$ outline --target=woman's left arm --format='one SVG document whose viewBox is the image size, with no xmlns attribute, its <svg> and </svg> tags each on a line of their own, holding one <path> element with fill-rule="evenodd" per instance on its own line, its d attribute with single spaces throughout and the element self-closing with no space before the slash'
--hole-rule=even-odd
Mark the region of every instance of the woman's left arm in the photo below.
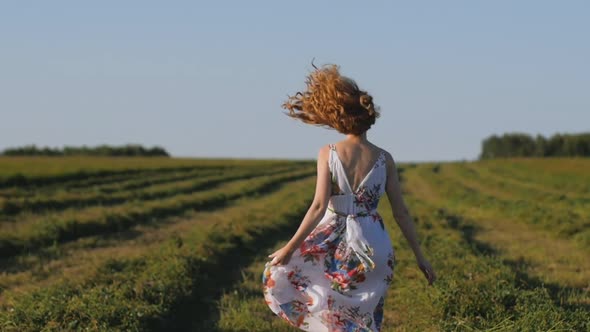
<svg viewBox="0 0 590 332">
<path fill-rule="evenodd" d="M 330 172 L 328 162 L 329 150 L 329 146 L 327 145 L 320 149 L 317 162 L 317 180 L 315 193 L 313 201 L 295 234 L 285 246 L 267 257 L 273 258 L 271 265 L 282 265 L 288 263 L 292 254 L 301 244 L 317 225 L 323 216 L 327 208 L 331 190 Z"/>
<path fill-rule="evenodd" d="M 414 222 L 409 212 L 402 195 L 401 185 L 399 179 L 399 175 L 397 171 L 397 167 L 391 155 L 387 152 L 387 177 L 386 190 L 395 220 L 396 221 L 414 253 L 419 267 L 422 271 L 427 279 L 429 284 L 432 285 L 437 278 L 436 274 L 428 260 L 424 257 L 418 240 Z"/>
</svg>

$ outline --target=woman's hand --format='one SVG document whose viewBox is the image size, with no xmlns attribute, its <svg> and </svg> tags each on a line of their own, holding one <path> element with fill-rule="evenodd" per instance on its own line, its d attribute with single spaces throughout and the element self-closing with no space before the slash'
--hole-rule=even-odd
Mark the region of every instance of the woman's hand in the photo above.
<svg viewBox="0 0 590 332">
<path fill-rule="evenodd" d="M 437 278 L 435 273 L 432 267 L 428 261 L 424 258 L 421 258 L 417 260 L 418 265 L 420 269 L 424 274 L 426 278 L 428 281 L 429 285 L 432 285 L 433 283 Z"/>
<path fill-rule="evenodd" d="M 271 265 L 286 265 L 289 261 L 292 255 L 293 252 L 294 251 L 286 246 L 284 246 L 284 247 L 267 256 L 274 259 L 271 261 Z"/>
</svg>

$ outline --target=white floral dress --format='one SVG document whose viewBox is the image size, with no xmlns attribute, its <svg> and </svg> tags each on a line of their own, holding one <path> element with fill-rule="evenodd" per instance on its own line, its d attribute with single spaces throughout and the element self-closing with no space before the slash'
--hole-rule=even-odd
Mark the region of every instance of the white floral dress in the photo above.
<svg viewBox="0 0 590 332">
<path fill-rule="evenodd" d="M 383 318 L 383 305 L 387 290 L 392 280 L 395 261 L 395 252 L 388 233 L 384 227 L 383 220 L 376 210 L 380 198 L 384 192 L 386 180 L 386 159 L 383 150 L 374 165 L 355 191 L 351 188 L 334 145 L 330 144 L 329 166 L 332 180 L 332 193 L 327 211 L 316 227 L 293 254 L 288 264 L 275 266 L 267 262 L 262 277 L 264 298 L 271 310 L 292 325 L 306 331 L 380 331 Z"/>
</svg>

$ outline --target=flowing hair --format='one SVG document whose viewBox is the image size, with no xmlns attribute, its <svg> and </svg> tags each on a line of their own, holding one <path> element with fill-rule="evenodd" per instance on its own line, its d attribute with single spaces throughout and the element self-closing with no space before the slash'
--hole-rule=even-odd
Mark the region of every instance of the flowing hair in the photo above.
<svg viewBox="0 0 590 332">
<path fill-rule="evenodd" d="M 326 65 L 319 68 L 312 64 L 315 70 L 307 76 L 306 83 L 307 89 L 289 97 L 282 107 L 288 110 L 287 116 L 300 120 L 305 123 L 332 128 L 341 133 L 359 135 L 367 131 L 375 122 L 376 118 L 380 116 L 378 109 L 374 104 L 371 96 L 365 91 L 361 90 L 353 80 L 340 74 L 338 65 Z"/>
</svg>

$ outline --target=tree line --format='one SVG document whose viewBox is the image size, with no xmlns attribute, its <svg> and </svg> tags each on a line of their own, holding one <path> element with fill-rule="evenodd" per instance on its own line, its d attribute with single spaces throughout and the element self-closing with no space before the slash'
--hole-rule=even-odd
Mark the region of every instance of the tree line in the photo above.
<svg viewBox="0 0 590 332">
<path fill-rule="evenodd" d="M 117 146 L 101 145 L 93 147 L 89 147 L 84 145 L 82 147 L 66 146 L 62 148 L 38 147 L 34 144 L 21 147 L 7 148 L 1 154 L 5 156 L 91 156 L 163 156 L 169 157 L 170 156 L 164 148 L 156 146 L 150 148 L 146 148 L 140 145 L 134 144 L 129 144 L 121 146 Z"/>
<path fill-rule="evenodd" d="M 493 135 L 483 140 L 481 153 L 479 159 L 486 159 L 502 157 L 590 157 L 590 133 L 570 134 L 556 134 L 547 138 L 541 135 L 534 137 L 530 135 L 522 133 L 506 133 L 501 136 Z"/>
</svg>

